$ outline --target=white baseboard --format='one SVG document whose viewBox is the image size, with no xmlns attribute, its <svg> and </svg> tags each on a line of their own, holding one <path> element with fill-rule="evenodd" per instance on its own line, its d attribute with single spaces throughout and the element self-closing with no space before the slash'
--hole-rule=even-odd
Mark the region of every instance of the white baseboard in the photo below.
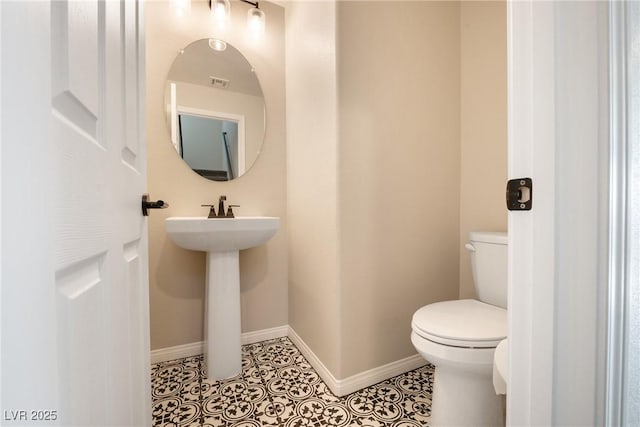
<svg viewBox="0 0 640 427">
<path fill-rule="evenodd" d="M 199 355 L 204 353 L 204 341 L 192 343 L 154 350 L 151 351 L 150 359 L 152 364 L 188 357 Z"/>
<path fill-rule="evenodd" d="M 335 394 L 340 397 L 370 386 L 426 365 L 427 361 L 416 353 L 415 355 L 380 366 L 357 374 L 346 378 L 342 380 L 337 380 L 338 384 L 338 390 Z"/>
<path fill-rule="evenodd" d="M 288 336 L 317 372 L 332 392 L 337 396 L 341 397 L 414 369 L 421 367 L 427 363 L 420 355 L 414 355 L 340 380 L 336 379 L 333 375 L 294 330 L 288 325 L 244 333 L 241 338 L 243 345 L 250 344 L 271 339 Z M 204 341 L 192 343 L 151 351 L 151 364 L 199 355 L 204 353 Z"/>
<path fill-rule="evenodd" d="M 154 350 L 151 353 L 150 359 L 152 364 L 162 362 L 199 355 L 204 353 L 204 341 L 192 343 Z M 289 329 L 288 325 L 243 333 L 242 332 L 241 339 L 242 345 L 250 344 L 271 339 L 283 337 L 287 336 Z"/>
<path fill-rule="evenodd" d="M 288 336 L 289 329 L 289 325 L 284 325 L 278 327 L 243 333 L 242 336 L 242 345 L 251 344 L 272 339 L 284 337 Z"/>
<path fill-rule="evenodd" d="M 339 388 L 338 381 L 329 370 L 300 337 L 293 328 L 289 327 L 289 338 L 300 351 L 322 379 L 332 392 L 334 395 L 341 396 L 338 394 Z"/>
<path fill-rule="evenodd" d="M 425 365 L 427 362 L 418 354 L 378 367 L 357 374 L 340 380 L 336 379 L 333 375 L 293 329 L 289 326 L 289 337 L 317 372 L 335 396 L 341 397 L 367 387 L 401 374 Z"/>
</svg>

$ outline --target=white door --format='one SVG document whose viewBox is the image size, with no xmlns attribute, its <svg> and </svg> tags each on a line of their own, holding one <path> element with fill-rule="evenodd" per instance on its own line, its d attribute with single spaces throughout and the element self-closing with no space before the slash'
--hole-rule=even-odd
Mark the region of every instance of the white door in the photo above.
<svg viewBox="0 0 640 427">
<path fill-rule="evenodd" d="M 527 176 L 533 179 L 533 210 L 510 212 L 508 221 L 509 239 L 509 364 L 510 376 L 508 385 L 507 425 L 551 425 L 551 389 L 553 346 L 553 253 L 554 163 L 553 98 L 553 49 L 548 49 L 553 43 L 552 3 L 535 5 L 531 2 L 508 2 L 509 89 L 508 94 L 509 121 L 508 144 L 509 180 Z"/>
<path fill-rule="evenodd" d="M 509 339 L 510 375 L 507 393 L 507 420 L 509 425 L 581 425 L 585 426 L 604 425 L 607 275 L 608 271 L 609 121 L 608 2 L 539 2 L 534 0 L 508 2 L 509 87 L 509 178 L 531 177 L 533 181 L 533 206 L 531 212 L 509 212 Z"/>
<path fill-rule="evenodd" d="M 2 57 L 2 125 L 2 423 L 18 425 L 27 421 L 31 425 L 151 425 L 149 366 L 147 224 L 141 214 L 140 199 L 146 188 L 146 164 L 144 138 L 144 41 L 141 4 L 134 0 L 118 1 L 87 0 L 39 2 L 0 2 Z"/>
</svg>

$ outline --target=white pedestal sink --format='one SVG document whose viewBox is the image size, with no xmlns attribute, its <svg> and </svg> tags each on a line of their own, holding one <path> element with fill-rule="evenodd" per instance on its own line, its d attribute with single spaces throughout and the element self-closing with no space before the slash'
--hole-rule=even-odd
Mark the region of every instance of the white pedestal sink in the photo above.
<svg viewBox="0 0 640 427">
<path fill-rule="evenodd" d="M 230 378 L 241 372 L 241 330 L 239 268 L 239 250 L 250 248 L 266 243 L 279 229 L 280 219 L 276 217 L 247 217 L 225 218 L 185 217 L 170 217 L 165 220 L 165 225 L 169 238 L 180 247 L 191 250 L 207 252 L 205 328 L 207 377 L 212 380 L 218 380 Z"/>
</svg>

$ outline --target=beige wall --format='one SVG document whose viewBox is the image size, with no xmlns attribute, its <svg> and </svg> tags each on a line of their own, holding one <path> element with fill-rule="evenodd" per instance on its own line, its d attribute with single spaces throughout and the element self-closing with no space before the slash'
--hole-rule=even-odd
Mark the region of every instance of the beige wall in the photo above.
<svg viewBox="0 0 640 427">
<path fill-rule="evenodd" d="M 287 139 L 289 254 L 289 323 L 338 380 L 416 353 L 409 340 L 411 314 L 423 304 L 458 297 L 459 192 L 459 7 L 458 3 L 416 2 L 294 2 L 287 4 Z"/>
<path fill-rule="evenodd" d="M 339 195 L 340 251 L 342 378 L 416 354 L 410 340 L 411 317 L 417 308 L 433 302 L 456 298 L 458 294 L 458 260 L 460 153 L 459 148 L 460 110 L 459 81 L 460 59 L 459 4 L 454 2 L 338 2 L 339 159 Z"/>
<path fill-rule="evenodd" d="M 503 197 L 506 172 L 506 26 L 504 2 L 339 2 L 292 2 L 287 7 L 287 92 L 289 262 L 289 322 L 338 380 L 416 353 L 409 340 L 411 314 L 419 307 L 435 301 L 473 296 L 469 259 L 463 248 L 469 229 L 503 230 L 507 227 Z"/>
<path fill-rule="evenodd" d="M 286 8 L 287 34 L 287 196 L 289 243 L 289 324 L 335 376 L 340 372 L 339 336 L 341 325 L 338 274 L 338 254 L 337 191 L 337 131 L 335 41 L 335 4 L 331 2 L 289 2 Z"/>
<path fill-rule="evenodd" d="M 504 198 L 507 175 L 507 73 L 506 2 L 495 2 L 472 1 L 461 3 L 461 117 L 460 246 L 460 298 L 475 297 L 469 256 L 463 245 L 467 242 L 469 231 L 479 230 L 484 231 L 507 230 L 507 213 Z"/>
<path fill-rule="evenodd" d="M 187 251 L 177 247 L 166 237 L 163 219 L 169 216 L 206 216 L 208 210 L 199 204 L 216 202 L 219 195 L 225 194 L 229 203 L 241 204 L 236 211 L 238 215 L 269 215 L 282 217 L 282 228 L 271 241 L 260 247 L 240 253 L 242 314 L 242 331 L 251 331 L 287 324 L 286 160 L 285 137 L 284 11 L 281 7 L 265 2 L 259 2 L 267 16 L 266 37 L 261 46 L 253 46 L 244 36 L 246 5 L 234 2 L 231 29 L 224 32 L 213 30 L 207 1 L 193 1 L 191 13 L 188 17 L 177 18 L 169 9 L 167 1 L 146 2 L 147 135 L 148 145 L 148 185 L 151 197 L 163 199 L 171 205 L 169 209 L 153 211 L 149 219 L 149 260 L 151 335 L 151 349 L 159 349 L 203 340 L 203 323 L 205 258 L 203 253 Z M 267 127 L 265 142 L 260 156 L 252 169 L 239 179 L 225 183 L 209 181 L 193 173 L 180 159 L 171 144 L 163 109 L 164 86 L 167 73 L 179 49 L 199 38 L 218 37 L 226 40 L 239 49 L 256 69 L 266 99 Z"/>
<path fill-rule="evenodd" d="M 198 205 L 216 200 L 221 193 L 241 205 L 240 215 L 277 215 L 283 217 L 283 230 L 266 246 L 241 253 L 243 328 L 245 332 L 289 323 L 338 379 L 414 354 L 409 338 L 411 314 L 420 306 L 435 301 L 473 295 L 468 258 L 462 247 L 469 229 L 506 229 L 503 195 L 506 176 L 506 21 L 504 3 L 466 2 L 321 2 L 292 2 L 287 5 L 286 112 L 287 149 L 285 154 L 284 10 L 267 2 L 268 34 L 266 45 L 257 50 L 236 33 L 221 35 L 241 50 L 257 69 L 267 101 L 267 138 L 260 158 L 248 175 L 227 184 L 205 181 L 182 165 L 170 143 L 162 108 L 164 78 L 178 49 L 196 39 L 210 36 L 206 2 L 194 2 L 191 20 L 181 22 L 172 17 L 165 2 L 147 2 L 147 33 L 149 186 L 152 196 L 171 203 L 171 209 L 153 212 L 150 218 L 150 264 L 152 349 L 202 340 L 204 255 L 179 249 L 165 237 L 163 219 L 167 216 L 206 214 Z M 234 17 L 241 26 L 244 15 Z"/>
</svg>

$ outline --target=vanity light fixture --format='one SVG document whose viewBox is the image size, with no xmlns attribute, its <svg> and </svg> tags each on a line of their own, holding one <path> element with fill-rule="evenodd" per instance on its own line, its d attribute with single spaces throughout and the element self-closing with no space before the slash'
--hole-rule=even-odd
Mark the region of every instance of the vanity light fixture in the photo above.
<svg viewBox="0 0 640 427">
<path fill-rule="evenodd" d="M 250 34 L 255 38 L 260 38 L 264 35 L 265 29 L 265 13 L 259 7 L 258 2 L 254 3 L 246 0 L 240 0 L 246 3 L 251 4 L 253 8 L 249 9 L 248 14 L 247 23 Z"/>
<path fill-rule="evenodd" d="M 224 26 L 230 19 L 230 15 L 231 7 L 230 0 L 209 0 L 209 5 L 211 12 L 211 14 L 214 19 L 219 25 Z"/>
<path fill-rule="evenodd" d="M 190 13 L 191 7 L 191 0 L 170 0 L 170 6 L 176 15 L 180 17 L 182 16 L 186 16 Z"/>
<path fill-rule="evenodd" d="M 255 38 L 259 38 L 263 36 L 265 29 L 265 12 L 259 8 L 259 1 L 239 0 L 252 6 L 254 6 L 248 11 L 247 20 L 247 24 L 250 35 Z M 231 7 L 230 0 L 208 0 L 212 15 L 218 24 L 225 25 L 230 19 L 230 13 Z"/>
</svg>

